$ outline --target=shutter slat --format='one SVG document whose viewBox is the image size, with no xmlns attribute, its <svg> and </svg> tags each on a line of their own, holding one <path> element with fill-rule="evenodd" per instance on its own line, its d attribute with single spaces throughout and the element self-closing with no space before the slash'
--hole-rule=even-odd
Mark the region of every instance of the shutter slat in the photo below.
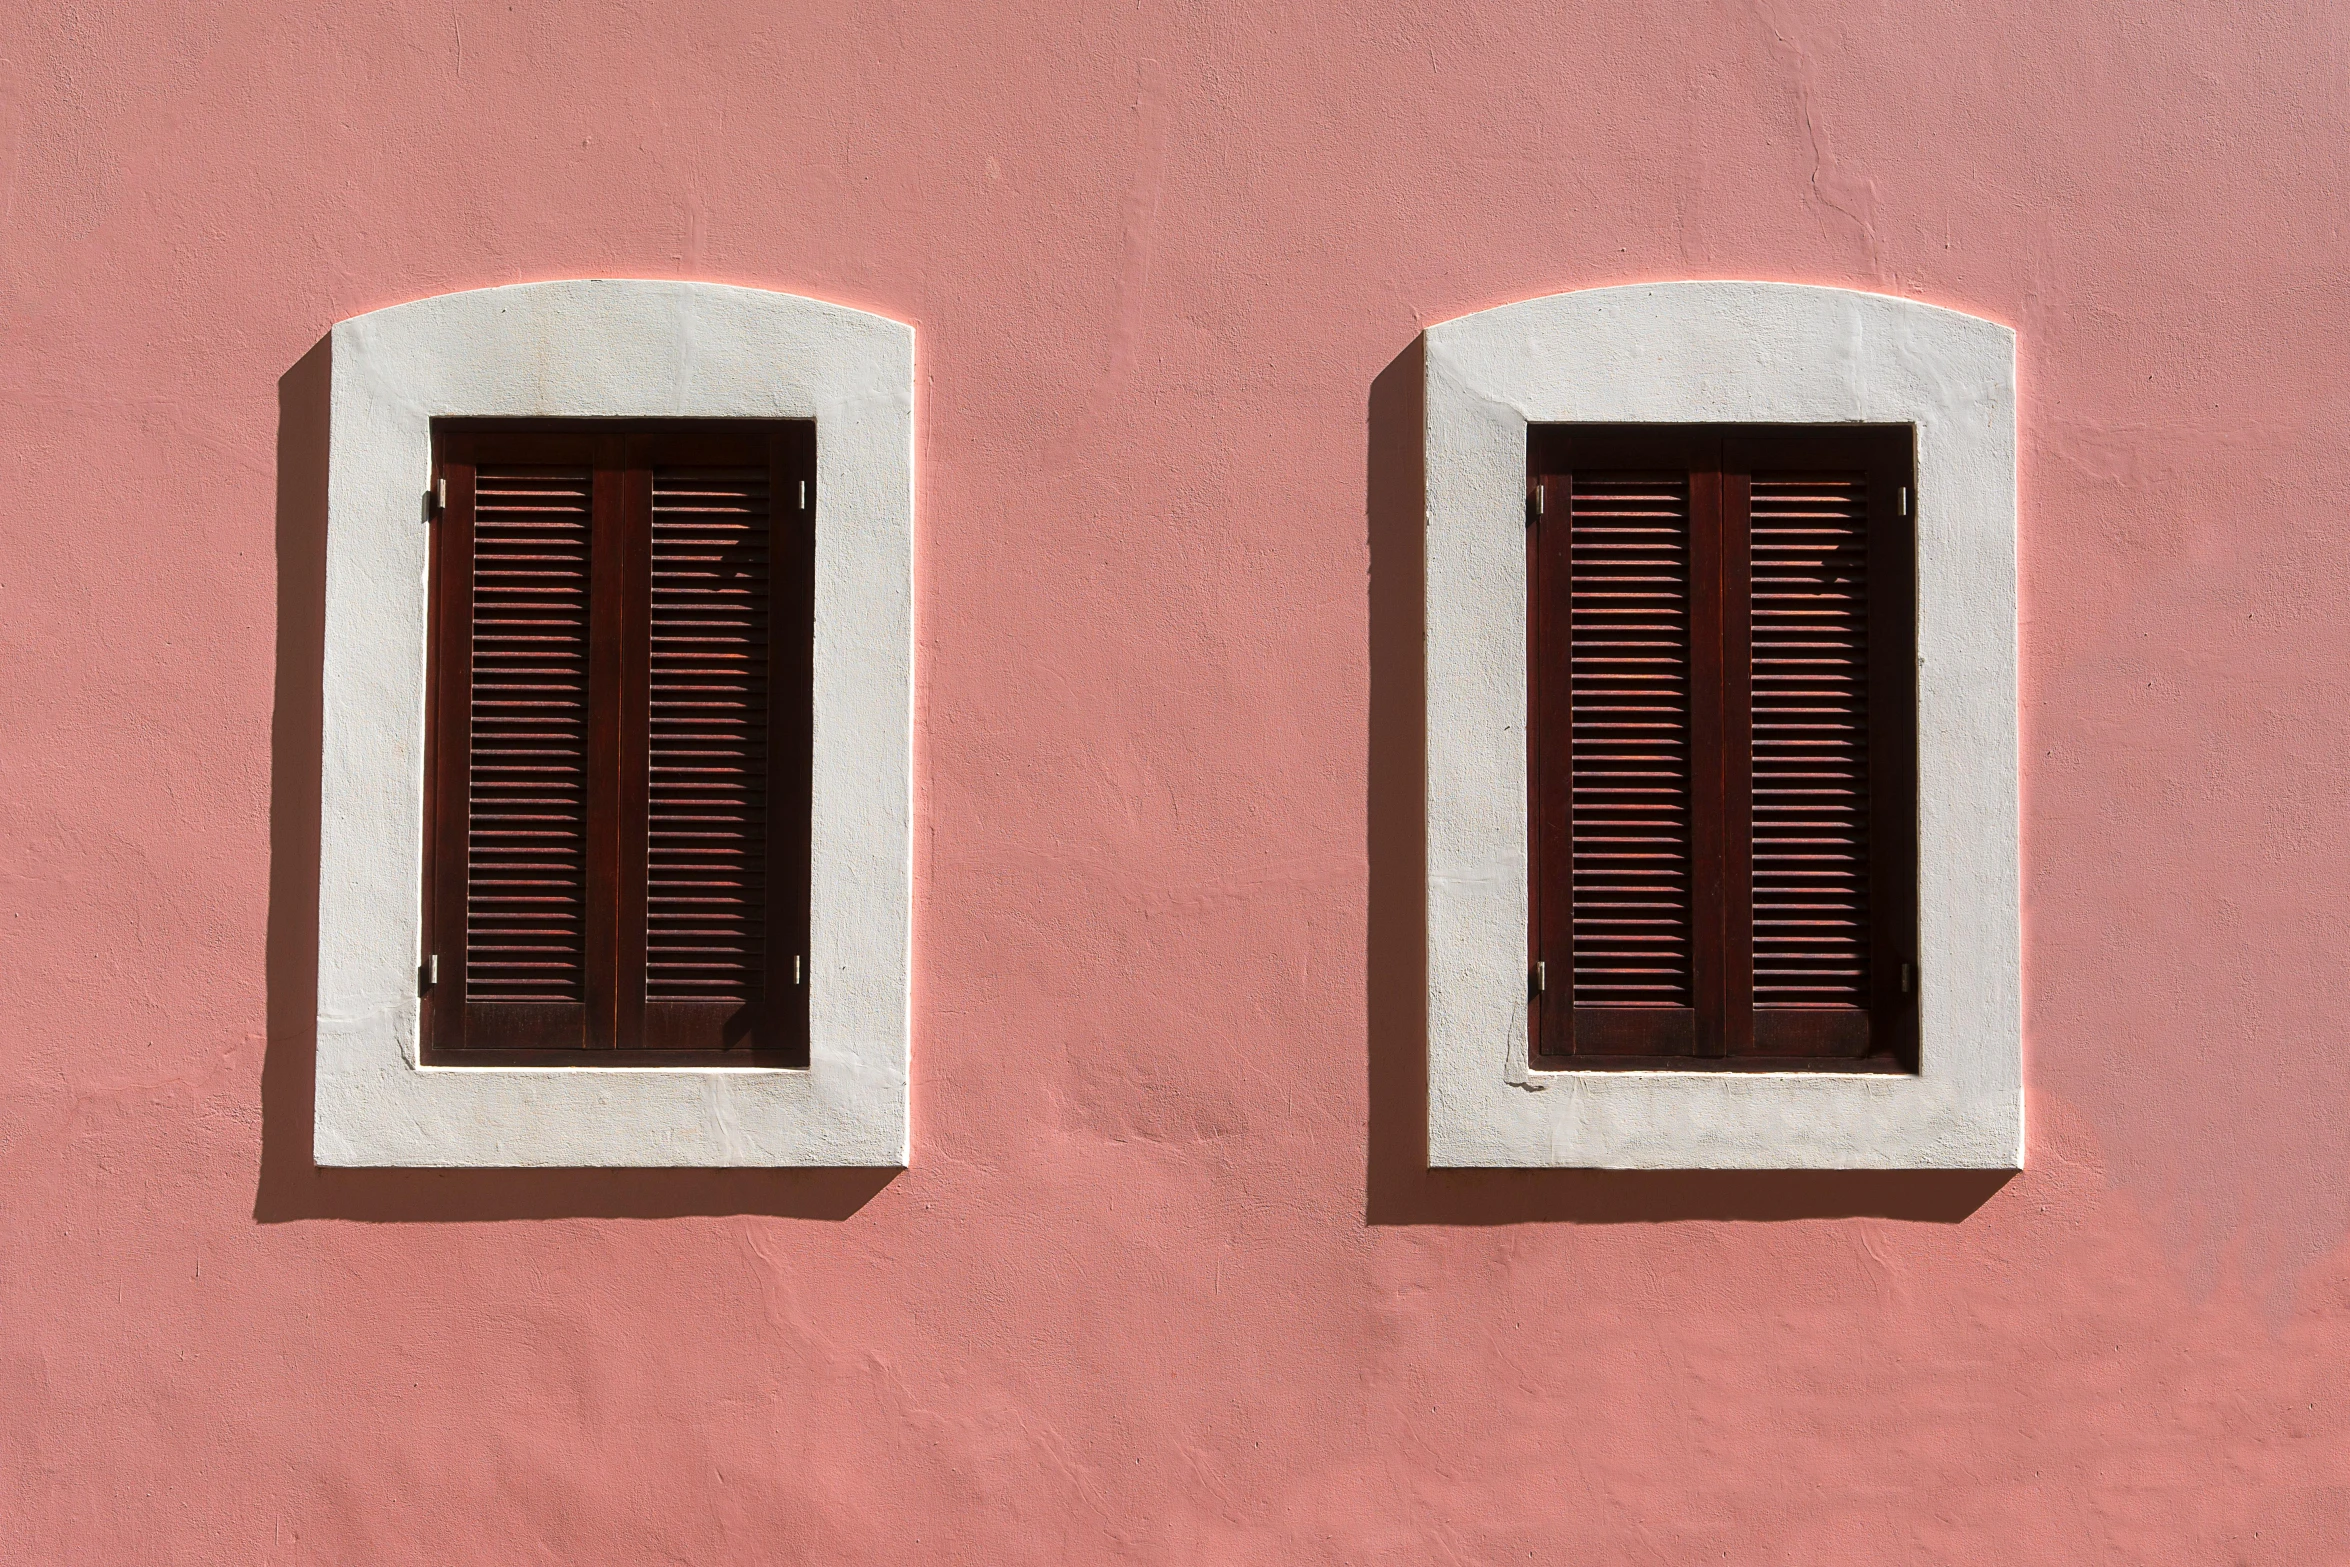
<svg viewBox="0 0 2350 1567">
<path fill-rule="evenodd" d="M 1573 476 L 1570 527 L 1570 830 L 1573 1003 L 1578 1007 L 1686 1008 L 1692 999 L 1690 780 L 1690 495 L 1685 473 L 1578 473 Z"/>
<path fill-rule="evenodd" d="M 1812 1009 L 1864 1007 L 1869 985 L 1867 677 L 1867 483 L 1862 473 L 1755 473 L 1752 478 L 1753 830 L 1754 1003 L 1759 1007 Z"/>
<path fill-rule="evenodd" d="M 752 1002 L 761 992 L 765 960 L 770 498 L 768 469 L 656 467 L 653 476 L 651 575 L 645 994 L 648 1001 Z"/>
<path fill-rule="evenodd" d="M 589 565 L 592 474 L 584 468 L 480 468 L 475 477 L 464 988 L 469 1001 L 579 1003 L 585 1000 Z"/>
</svg>

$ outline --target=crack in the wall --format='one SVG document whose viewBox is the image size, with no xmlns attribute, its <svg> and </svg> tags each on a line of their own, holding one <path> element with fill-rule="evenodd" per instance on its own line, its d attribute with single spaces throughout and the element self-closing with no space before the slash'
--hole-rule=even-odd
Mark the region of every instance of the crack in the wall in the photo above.
<svg viewBox="0 0 2350 1567">
<path fill-rule="evenodd" d="M 1810 164 L 1807 182 L 1815 205 L 1844 218 L 1856 233 L 1866 253 L 1866 275 L 1880 280 L 1885 274 L 1883 249 L 1876 222 L 1877 195 L 1874 180 L 1845 171 L 1821 113 L 1817 62 L 1813 54 L 1780 25 L 1769 0 L 1753 0 L 1771 54 L 1783 63 L 1792 82 Z"/>
<path fill-rule="evenodd" d="M 1123 202 L 1123 253 L 1117 281 L 1117 304 L 1104 379 L 1115 380 L 1130 372 L 1134 364 L 1156 244 L 1170 138 L 1164 68 L 1154 58 L 1137 61 L 1136 114 L 1137 168 Z"/>
<path fill-rule="evenodd" d="M 1502 1072 L 1504 1081 L 1510 1086 L 1532 1093 L 1545 1092 L 1550 1084 L 1533 1078 L 1529 1056 L 1529 1044 L 1531 1033 L 1531 999 L 1530 995 L 1521 998 L 1513 1010 L 1511 1027 L 1505 1032 L 1502 1050 Z"/>
</svg>

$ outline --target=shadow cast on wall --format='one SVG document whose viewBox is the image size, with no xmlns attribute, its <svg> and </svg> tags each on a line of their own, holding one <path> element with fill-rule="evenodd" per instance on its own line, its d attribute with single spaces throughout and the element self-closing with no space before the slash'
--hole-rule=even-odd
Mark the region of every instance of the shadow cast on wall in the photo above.
<svg viewBox="0 0 2350 1567">
<path fill-rule="evenodd" d="M 321 1169 L 312 1160 L 316 1044 L 320 787 L 331 339 L 321 339 L 279 382 L 276 518 L 277 600 L 276 673 L 271 738 L 270 890 L 266 944 L 267 1040 L 262 1076 L 262 1154 L 253 1215 L 260 1223 L 329 1219 L 386 1222 L 746 1214 L 825 1220 L 850 1218 L 897 1175 L 895 1170 L 470 1169 L 466 1170 Z"/>
<path fill-rule="evenodd" d="M 1430 1170 L 1426 1163 L 1427 1081 L 1424 811 L 1424 340 L 1417 339 L 1374 380 L 1368 402 L 1367 513 L 1370 558 L 1367 848 L 1369 895 L 1366 974 L 1368 1065 L 1367 1222 L 1378 1225 L 1486 1225 L 1543 1222 L 1612 1223 L 1699 1219 L 1756 1221 L 1867 1216 L 1951 1224 L 1968 1218 L 2011 1178 L 2011 1172 Z"/>
</svg>

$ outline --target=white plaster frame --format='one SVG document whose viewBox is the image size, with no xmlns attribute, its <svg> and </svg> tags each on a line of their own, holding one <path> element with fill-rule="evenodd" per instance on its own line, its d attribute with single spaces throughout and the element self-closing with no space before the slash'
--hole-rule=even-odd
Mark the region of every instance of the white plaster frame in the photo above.
<svg viewBox="0 0 2350 1567">
<path fill-rule="evenodd" d="M 1612 287 L 1524 301 L 1438 324 L 1425 331 L 1425 622 L 1427 1014 L 1430 1166 L 1658 1169 L 2020 1169 L 2024 1148 L 2021 1054 L 2016 656 L 2014 335 L 2001 325 L 1910 300 L 1832 288 L 1726 281 Z M 1528 1063 L 1525 483 L 1530 422 L 1911 424 L 1916 430 L 1921 1071 L 1913 1076 L 1846 1072 L 1530 1071 Z"/>
<path fill-rule="evenodd" d="M 429 298 L 345 320 L 333 327 L 324 649 L 315 1159 L 320 1166 L 903 1166 L 908 1162 L 913 492 L 913 330 L 898 321 L 794 295 L 692 282 L 581 280 L 518 285 Z M 814 418 L 818 431 L 809 1068 L 632 1069 L 427 1066 L 419 1063 L 428 535 L 419 507 L 431 470 L 431 420 L 453 416 Z"/>
</svg>

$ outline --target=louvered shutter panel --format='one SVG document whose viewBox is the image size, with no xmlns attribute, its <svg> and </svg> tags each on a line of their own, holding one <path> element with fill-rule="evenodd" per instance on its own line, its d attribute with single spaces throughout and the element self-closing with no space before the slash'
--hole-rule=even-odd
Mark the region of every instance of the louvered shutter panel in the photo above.
<svg viewBox="0 0 2350 1567">
<path fill-rule="evenodd" d="M 1573 489 L 1570 658 L 1574 1001 L 1578 1008 L 1686 1008 L 1692 1005 L 1690 819 L 1690 561 L 1689 486 L 1686 474 L 1577 474 Z"/>
<path fill-rule="evenodd" d="M 591 980 L 589 854 L 593 472 L 584 462 L 558 466 L 506 464 L 457 467 L 442 582 L 443 655 L 453 662 L 438 690 L 441 864 L 438 871 L 443 979 L 453 1011 L 444 1039 L 477 1049 L 579 1048 L 587 1042 Z"/>
<path fill-rule="evenodd" d="M 1693 1047 L 1695 1024 L 1692 727 L 1693 512 L 1688 467 L 1617 468 L 1594 464 L 1545 479 L 1535 555 L 1538 598 L 1535 687 L 1542 738 L 1535 787 L 1548 846 L 1536 894 L 1543 966 L 1541 1053 L 1592 1056 L 1685 1053 Z"/>
<path fill-rule="evenodd" d="M 1868 477 L 1864 470 L 1789 472 L 1759 469 L 1751 475 L 1752 799 L 1753 1003 L 1756 1053 L 1861 1053 L 1867 1043 L 1870 988 L 1870 850 Z"/>
<path fill-rule="evenodd" d="M 772 476 L 761 466 L 657 465 L 652 469 L 646 887 L 645 1017 L 649 1043 L 688 1047 L 720 1046 L 750 1030 L 765 999 L 769 971 L 768 864 Z"/>
<path fill-rule="evenodd" d="M 1915 1063 L 1915 1015 L 1909 979 L 1916 941 L 1914 634 L 1910 432 L 1848 428 L 1729 432 L 1722 463 L 1746 493 L 1743 522 L 1748 543 L 1752 746 L 1749 849 L 1752 939 L 1750 1052 L 1759 1058 L 1873 1058 Z"/>
</svg>

